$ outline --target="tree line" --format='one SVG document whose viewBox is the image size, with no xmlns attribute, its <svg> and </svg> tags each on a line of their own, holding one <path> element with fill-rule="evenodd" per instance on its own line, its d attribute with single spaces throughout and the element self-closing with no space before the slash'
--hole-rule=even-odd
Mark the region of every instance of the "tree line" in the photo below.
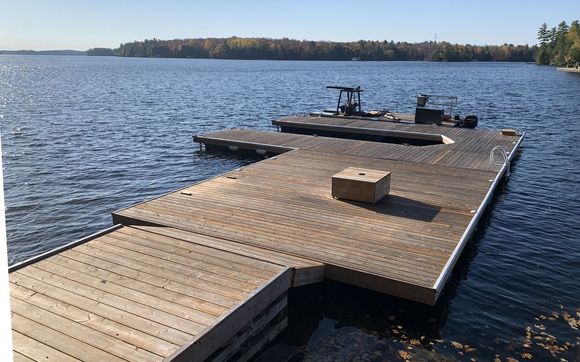
<svg viewBox="0 0 580 362">
<path fill-rule="evenodd" d="M 536 61 L 538 64 L 551 65 L 561 65 L 576 66 L 580 65 L 580 25 L 577 19 L 569 25 L 564 21 L 560 22 L 557 27 L 553 27 L 549 29 L 547 24 L 543 23 L 540 27 L 537 34 L 539 45 L 536 55 Z"/>
<path fill-rule="evenodd" d="M 423 61 L 514 61 L 523 62 L 534 61 L 537 46 L 507 44 L 483 46 L 432 41 L 416 43 L 385 41 L 373 41 L 339 42 L 296 40 L 289 39 L 249 38 L 229 37 L 231 38 L 206 38 L 163 40 L 155 39 L 125 43 L 115 49 L 103 48 L 94 48 L 87 51 L 87 55 L 111 55 L 127 57 L 195 58 L 230 59 L 238 59 L 257 60 L 261 59 L 282 60 L 347 60 L 388 61 L 402 60 Z"/>
</svg>

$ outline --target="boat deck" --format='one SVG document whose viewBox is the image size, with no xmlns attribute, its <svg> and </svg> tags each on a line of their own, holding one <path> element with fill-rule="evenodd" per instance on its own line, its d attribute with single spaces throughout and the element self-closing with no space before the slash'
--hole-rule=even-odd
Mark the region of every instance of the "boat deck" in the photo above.
<svg viewBox="0 0 580 362">
<path fill-rule="evenodd" d="M 340 137 L 351 138 L 355 135 L 365 135 L 377 137 L 404 138 L 422 140 L 440 140 L 439 144 L 416 147 L 401 148 L 401 145 L 383 142 L 373 142 L 376 149 L 384 153 L 379 157 L 386 158 L 396 157 L 414 162 L 445 165 L 453 167 L 495 170 L 500 169 L 495 165 L 489 163 L 489 154 L 494 147 L 499 146 L 509 153 L 513 148 L 519 137 L 502 135 L 500 130 L 471 129 L 430 125 L 358 120 L 336 118 L 292 116 L 272 121 L 272 124 L 290 132 L 301 131 L 306 131 L 310 134 L 318 132 L 327 132 L 334 137 Z M 480 162 L 473 164 L 465 163 L 476 157 Z M 395 150 L 399 150 L 402 155 L 391 156 Z M 350 148 L 346 142 L 343 147 Z M 456 157 L 445 157 L 450 154 Z M 429 155 L 435 156 L 430 159 Z"/>
<path fill-rule="evenodd" d="M 285 292 L 291 286 L 322 280 L 322 265 L 298 258 L 260 250 L 218 239 L 174 229 L 148 226 L 119 226 L 93 238 L 89 238 L 70 247 L 14 267 L 9 275 L 12 315 L 13 341 L 15 360 L 45 360 L 146 361 L 203 359 L 208 357 L 274 302 L 274 310 L 268 313 L 275 314 L 286 308 Z M 283 319 L 276 328 L 282 331 L 287 321 Z"/>
</svg>

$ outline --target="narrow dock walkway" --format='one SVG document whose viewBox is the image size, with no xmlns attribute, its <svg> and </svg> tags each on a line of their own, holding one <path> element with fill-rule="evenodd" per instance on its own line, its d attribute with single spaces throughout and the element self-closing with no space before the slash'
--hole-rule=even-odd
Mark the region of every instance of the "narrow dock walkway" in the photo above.
<svg viewBox="0 0 580 362">
<path fill-rule="evenodd" d="M 286 327 L 286 291 L 293 285 L 301 285 L 322 280 L 322 265 L 295 257 L 282 255 L 238 244 L 234 245 L 223 240 L 169 228 L 142 226 L 129 227 L 120 225 L 95 237 L 84 240 L 61 250 L 12 267 L 10 278 L 14 351 L 16 360 L 57 361 L 87 360 L 100 361 L 118 361 L 203 360 L 217 353 L 221 359 L 236 353 L 243 342 L 270 324 L 271 338 Z M 260 325 L 252 329 L 252 324 Z"/>
<path fill-rule="evenodd" d="M 195 141 L 204 144 L 207 148 L 216 147 L 232 150 L 251 150 L 260 153 L 279 154 L 298 149 L 302 150 L 329 154 L 362 157 L 373 159 L 395 160 L 408 162 L 467 169 L 491 171 L 498 172 L 503 165 L 489 162 L 491 150 L 496 146 L 503 148 L 508 154 L 512 151 L 520 138 L 511 136 L 503 136 L 498 132 L 482 134 L 482 138 L 476 139 L 463 136 L 451 138 L 455 143 L 421 146 L 417 146 L 378 142 L 287 133 L 244 130 L 223 130 L 202 135 L 193 136 Z M 461 130 L 466 133 L 474 130 Z"/>
</svg>

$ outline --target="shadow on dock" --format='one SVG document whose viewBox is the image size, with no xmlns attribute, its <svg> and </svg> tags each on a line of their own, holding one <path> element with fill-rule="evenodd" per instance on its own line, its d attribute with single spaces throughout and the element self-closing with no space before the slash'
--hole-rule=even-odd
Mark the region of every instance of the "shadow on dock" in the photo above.
<svg viewBox="0 0 580 362">
<path fill-rule="evenodd" d="M 411 219 L 426 222 L 431 222 L 438 214 L 441 209 L 440 207 L 397 195 L 389 195 L 388 197 L 380 201 L 376 205 L 371 205 L 366 203 L 346 200 L 341 201 L 376 213 L 385 215 Z"/>
</svg>

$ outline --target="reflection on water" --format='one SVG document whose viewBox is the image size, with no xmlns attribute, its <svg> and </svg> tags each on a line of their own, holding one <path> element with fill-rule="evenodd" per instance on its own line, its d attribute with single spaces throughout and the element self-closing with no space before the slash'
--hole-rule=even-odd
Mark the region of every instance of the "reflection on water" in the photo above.
<svg viewBox="0 0 580 362">
<path fill-rule="evenodd" d="M 112 211 L 255 161 L 223 155 L 200 155 L 190 134 L 234 127 L 272 130 L 270 119 L 334 107 L 335 95 L 324 88 L 329 84 L 363 87 L 363 107 L 411 112 L 417 93 L 458 95 L 461 115 L 478 114 L 481 127 L 526 130 L 525 150 L 513 165 L 510 181 L 502 187 L 479 232 L 465 252 L 460 265 L 437 306 L 433 308 L 330 282 L 291 291 L 290 328 L 261 355 L 313 360 L 447 360 L 493 359 L 580 360 L 578 321 L 580 304 L 580 166 L 579 76 L 529 64 L 394 62 L 307 62 L 168 59 L 133 59 L 98 57 L 0 56 L 0 132 L 2 143 L 9 257 L 11 264 L 109 226 Z"/>
</svg>

